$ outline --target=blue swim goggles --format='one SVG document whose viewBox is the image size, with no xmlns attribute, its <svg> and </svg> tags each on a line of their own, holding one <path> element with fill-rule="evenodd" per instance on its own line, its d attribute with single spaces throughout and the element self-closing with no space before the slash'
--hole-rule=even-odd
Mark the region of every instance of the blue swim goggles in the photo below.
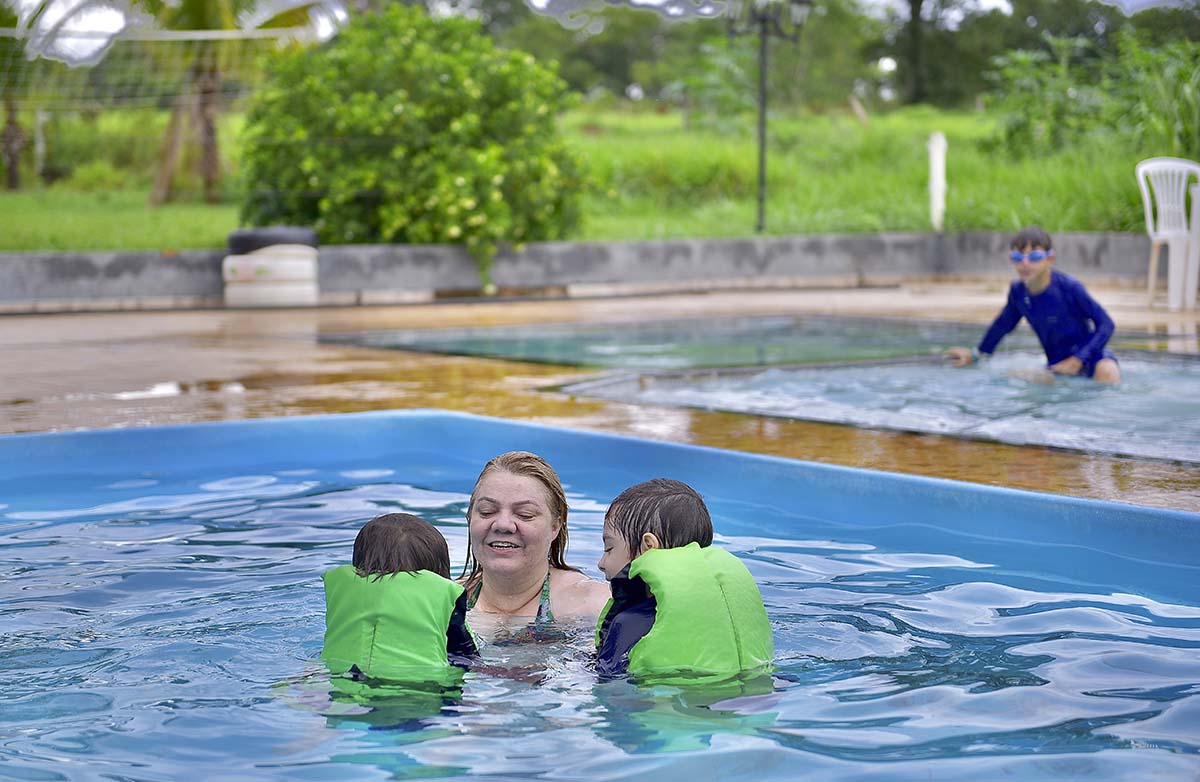
<svg viewBox="0 0 1200 782">
<path fill-rule="evenodd" d="M 1036 263 L 1041 261 L 1052 255 L 1054 251 L 1033 250 L 1026 254 L 1014 249 L 1010 254 L 1010 258 L 1013 263 L 1020 263 L 1025 260 Z"/>
</svg>

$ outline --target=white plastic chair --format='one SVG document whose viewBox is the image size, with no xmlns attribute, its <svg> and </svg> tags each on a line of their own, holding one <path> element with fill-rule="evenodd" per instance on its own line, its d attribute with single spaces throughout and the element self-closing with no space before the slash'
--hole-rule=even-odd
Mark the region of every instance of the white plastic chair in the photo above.
<svg viewBox="0 0 1200 782">
<path fill-rule="evenodd" d="M 1144 160 L 1137 164 L 1135 171 L 1144 204 L 1146 226 L 1151 242 L 1148 276 L 1148 302 L 1153 302 L 1158 270 L 1158 259 L 1163 244 L 1168 245 L 1168 310 L 1194 309 L 1196 301 L 1197 272 L 1189 269 L 1190 241 L 1189 212 L 1187 207 L 1188 185 L 1191 178 L 1200 181 L 1200 162 L 1170 157 L 1158 157 Z"/>
</svg>

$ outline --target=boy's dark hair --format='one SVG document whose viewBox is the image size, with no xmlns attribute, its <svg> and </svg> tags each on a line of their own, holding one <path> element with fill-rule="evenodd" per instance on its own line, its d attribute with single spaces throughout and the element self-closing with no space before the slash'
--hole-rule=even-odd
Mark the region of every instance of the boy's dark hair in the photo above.
<svg viewBox="0 0 1200 782">
<path fill-rule="evenodd" d="M 1029 226 L 1019 231 L 1012 239 L 1010 243 L 1011 249 L 1022 251 L 1027 246 L 1040 248 L 1047 251 L 1053 249 L 1050 235 L 1045 230 L 1038 226 Z"/>
<path fill-rule="evenodd" d="M 366 523 L 360 530 L 354 542 L 352 562 L 360 577 L 376 574 L 376 579 L 387 574 L 428 570 L 446 578 L 450 578 L 450 565 L 447 541 L 431 523 L 410 514 L 395 513 L 377 516 Z"/>
<path fill-rule="evenodd" d="M 626 541 L 632 553 L 641 550 L 641 536 L 647 532 L 653 533 L 664 548 L 678 548 L 696 541 L 703 548 L 712 544 L 713 528 L 708 510 L 701 496 L 690 486 L 677 480 L 657 478 L 626 488 L 610 505 L 604 520 Z"/>
</svg>

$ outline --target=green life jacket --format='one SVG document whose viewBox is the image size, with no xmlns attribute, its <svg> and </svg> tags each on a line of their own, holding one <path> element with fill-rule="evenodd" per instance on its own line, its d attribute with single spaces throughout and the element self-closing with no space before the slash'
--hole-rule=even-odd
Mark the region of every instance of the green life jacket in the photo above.
<svg viewBox="0 0 1200 782">
<path fill-rule="evenodd" d="M 322 656 L 333 674 L 344 674 L 354 665 L 369 678 L 405 681 L 450 681 L 461 671 L 448 663 L 447 627 L 463 587 L 430 571 L 403 572 L 381 576 L 360 577 L 353 565 L 343 565 L 323 573 L 326 599 L 326 628 Z"/>
<path fill-rule="evenodd" d="M 725 675 L 761 670 L 772 661 L 774 654 L 773 635 L 758 586 L 745 566 L 736 556 L 716 546 L 701 547 L 695 542 L 684 547 L 647 550 L 631 562 L 628 576 L 641 578 L 655 599 L 656 610 L 653 628 L 630 649 L 628 670 L 631 675 L 660 677 L 664 674 Z M 599 618 L 598 627 L 602 626 L 612 601 Z"/>
</svg>

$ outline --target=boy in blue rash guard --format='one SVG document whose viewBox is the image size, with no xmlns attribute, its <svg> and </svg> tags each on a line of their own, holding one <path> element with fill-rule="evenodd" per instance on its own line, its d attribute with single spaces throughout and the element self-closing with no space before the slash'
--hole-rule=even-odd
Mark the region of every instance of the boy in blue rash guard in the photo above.
<svg viewBox="0 0 1200 782">
<path fill-rule="evenodd" d="M 951 348 L 945 353 L 958 367 L 974 363 L 980 355 L 990 356 L 1003 338 L 1015 328 L 1023 317 L 1029 322 L 1041 342 L 1051 372 L 1064 375 L 1082 375 L 1103 383 L 1115 384 L 1121 381 L 1119 365 L 1106 345 L 1114 330 L 1113 320 L 1076 279 L 1052 268 L 1055 254 L 1048 233 L 1035 226 L 1021 230 L 1011 241 L 1011 258 L 1019 279 L 1012 283 L 1005 306 L 989 328 L 975 351 L 962 347 Z"/>
<path fill-rule="evenodd" d="M 326 599 L 326 629 L 322 656 L 333 674 L 357 680 L 370 679 L 414 681 L 454 680 L 456 668 L 462 668 L 479 652 L 466 622 L 466 597 L 461 586 L 450 580 L 448 545 L 436 527 L 410 514 L 386 514 L 369 520 L 355 538 L 351 565 L 338 566 L 323 574 Z"/>
<path fill-rule="evenodd" d="M 774 652 L 772 632 L 757 584 L 741 560 L 713 544 L 712 522 L 702 498 L 693 488 L 679 481 L 659 478 L 627 488 L 612 502 L 606 514 L 603 535 L 604 554 L 597 564 L 610 582 L 612 595 L 597 624 L 597 673 L 603 678 L 626 674 L 654 677 L 660 681 L 695 681 L 697 677 L 726 677 L 746 672 L 762 673 L 771 662 Z"/>
</svg>

